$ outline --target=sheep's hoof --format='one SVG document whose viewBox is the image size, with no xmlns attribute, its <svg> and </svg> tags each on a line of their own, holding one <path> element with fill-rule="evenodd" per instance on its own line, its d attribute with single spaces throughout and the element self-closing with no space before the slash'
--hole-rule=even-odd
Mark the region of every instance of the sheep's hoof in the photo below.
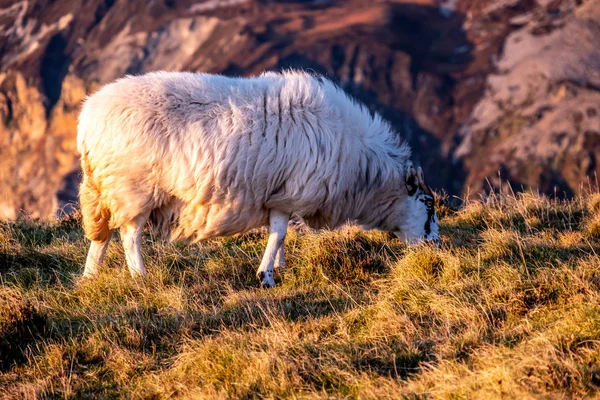
<svg viewBox="0 0 600 400">
<path fill-rule="evenodd" d="M 138 273 L 131 273 L 131 279 L 136 282 L 145 283 L 146 281 L 146 274 Z"/>
<path fill-rule="evenodd" d="M 129 268 L 130 275 L 132 279 L 137 280 L 142 280 L 146 277 L 147 273 L 145 268 L 137 269 L 135 269 Z"/>
<path fill-rule="evenodd" d="M 77 277 L 77 279 L 82 280 L 88 280 L 93 279 L 99 274 L 96 272 L 92 273 L 88 272 L 84 272 L 83 274 Z"/>
<path fill-rule="evenodd" d="M 96 278 L 97 274 L 98 273 L 84 273 L 84 274 L 77 276 L 73 278 L 73 282 L 75 286 L 80 286 L 92 281 Z"/>
<path fill-rule="evenodd" d="M 275 284 L 272 271 L 270 274 L 268 271 L 260 271 L 257 273 L 257 277 L 260 282 L 261 286 L 267 288 L 272 288 Z"/>
</svg>

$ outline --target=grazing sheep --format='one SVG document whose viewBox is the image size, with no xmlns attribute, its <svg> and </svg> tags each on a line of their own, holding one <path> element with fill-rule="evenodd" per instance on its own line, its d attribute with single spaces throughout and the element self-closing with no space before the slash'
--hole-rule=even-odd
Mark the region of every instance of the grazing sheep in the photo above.
<svg viewBox="0 0 600 400">
<path fill-rule="evenodd" d="M 84 273 L 85 277 L 94 275 L 101 263 L 114 229 L 120 228 L 128 266 L 132 275 L 145 275 L 140 249 L 142 228 L 149 221 L 155 231 L 173 240 L 183 239 L 193 241 L 240 233 L 270 224 L 270 236 L 257 275 L 263 286 L 274 286 L 273 267 L 284 265 L 284 240 L 291 213 L 303 217 L 309 226 L 334 228 L 350 221 L 367 228 L 393 232 L 407 242 L 438 241 L 438 230 L 432 192 L 424 181 L 422 170 L 413 168 L 409 161 L 410 149 L 380 116 L 372 114 L 328 80 L 301 72 L 267 73 L 251 78 L 235 78 L 206 74 L 157 72 L 139 76 L 128 76 L 106 86 L 87 99 L 80 114 L 77 140 L 84 176 L 80 191 L 84 230 L 91 242 Z"/>
</svg>

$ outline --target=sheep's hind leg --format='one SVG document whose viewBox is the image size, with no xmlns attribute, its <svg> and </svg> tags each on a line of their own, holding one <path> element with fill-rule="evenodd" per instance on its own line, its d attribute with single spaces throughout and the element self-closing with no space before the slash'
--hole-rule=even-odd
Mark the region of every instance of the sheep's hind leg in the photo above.
<svg viewBox="0 0 600 400">
<path fill-rule="evenodd" d="M 275 283 L 273 276 L 274 274 L 274 264 L 279 251 L 283 252 L 284 240 L 287 232 L 287 228 L 289 219 L 289 215 L 276 210 L 271 210 L 269 217 L 270 219 L 270 233 L 264 255 L 259 268 L 257 272 L 257 276 L 262 286 L 269 287 L 273 287 Z"/>
<path fill-rule="evenodd" d="M 108 247 L 110 241 L 112 237 L 112 231 L 110 231 L 106 240 L 102 241 L 91 241 L 91 242 L 87 257 L 85 267 L 83 274 L 83 278 L 90 278 L 94 276 L 98 273 L 98 268 L 102 263 Z"/>
<path fill-rule="evenodd" d="M 140 277 L 146 276 L 146 270 L 142 259 L 141 248 L 141 237 L 144 226 L 148 219 L 148 215 L 141 215 L 121 227 L 121 234 L 128 268 L 132 277 L 142 276 Z"/>
</svg>

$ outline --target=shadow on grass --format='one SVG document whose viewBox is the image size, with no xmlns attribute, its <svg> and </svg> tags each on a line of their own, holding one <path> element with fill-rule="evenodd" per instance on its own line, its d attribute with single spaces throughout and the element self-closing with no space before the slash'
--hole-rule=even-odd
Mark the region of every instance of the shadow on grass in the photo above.
<svg viewBox="0 0 600 400">
<path fill-rule="evenodd" d="M 482 257 L 482 261 L 488 265 L 496 265 L 501 262 L 513 265 L 517 265 L 526 266 L 528 274 L 534 274 L 541 267 L 547 267 L 562 266 L 600 253 L 600 246 L 597 244 L 582 244 L 567 246 L 566 247 L 545 243 L 540 241 L 533 243 L 520 243 L 512 241 L 503 245 L 505 246 L 497 253 Z"/>
<path fill-rule="evenodd" d="M 15 366 L 22 365 L 27 362 L 27 357 L 28 353 L 32 352 L 35 343 L 47 337 L 47 327 L 48 321 L 46 315 L 39 313 L 39 311 L 31 305 L 27 303 L 23 308 L 10 310 L 10 314 L 2 322 L 0 329 L 0 371 L 6 371 Z"/>
<path fill-rule="evenodd" d="M 27 289 L 36 283 L 43 282 L 48 285 L 52 285 L 60 282 L 67 283 L 70 279 L 68 276 L 82 272 L 81 263 L 77 261 L 59 254 L 42 252 L 30 248 L 26 248 L 16 254 L 11 254 L 4 252 L 0 252 L 0 272 L 4 281 L 16 284 Z"/>
</svg>

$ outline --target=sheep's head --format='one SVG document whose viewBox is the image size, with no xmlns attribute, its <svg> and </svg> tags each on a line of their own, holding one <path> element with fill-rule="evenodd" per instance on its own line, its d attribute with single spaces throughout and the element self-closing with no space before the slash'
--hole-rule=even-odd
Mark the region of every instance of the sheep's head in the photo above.
<svg viewBox="0 0 600 400">
<path fill-rule="evenodd" d="M 400 238 L 409 244 L 417 244 L 424 241 L 428 242 L 432 242 L 439 246 L 438 220 L 435 210 L 435 202 L 434 194 L 430 187 L 425 183 L 423 171 L 420 167 L 416 169 L 411 165 L 408 170 L 405 183 L 407 192 L 407 196 L 405 200 L 403 218 L 399 231 L 393 232 Z"/>
</svg>

